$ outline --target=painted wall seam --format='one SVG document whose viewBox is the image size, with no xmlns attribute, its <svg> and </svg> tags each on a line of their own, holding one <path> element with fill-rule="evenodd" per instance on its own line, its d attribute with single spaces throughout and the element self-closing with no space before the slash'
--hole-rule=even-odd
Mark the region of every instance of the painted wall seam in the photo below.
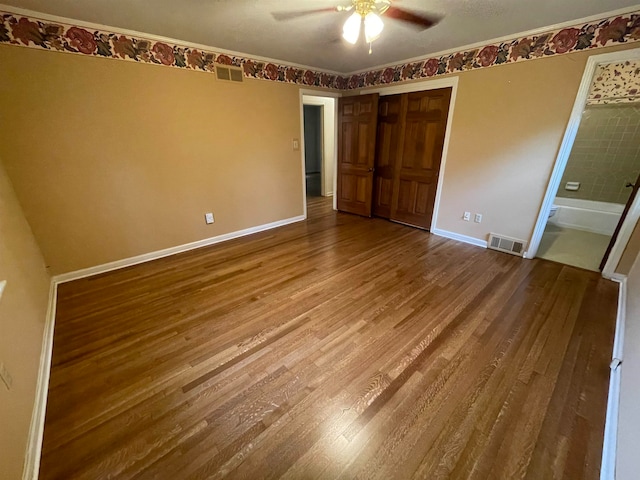
<svg viewBox="0 0 640 480">
<path fill-rule="evenodd" d="M 47 400 L 53 349 L 53 338 L 57 304 L 57 289 L 58 283 L 55 279 L 51 279 L 47 313 L 44 327 L 36 390 L 36 395 L 29 432 L 23 472 L 23 480 L 37 480 L 39 476 L 39 471 L 44 431 Z"/>
</svg>

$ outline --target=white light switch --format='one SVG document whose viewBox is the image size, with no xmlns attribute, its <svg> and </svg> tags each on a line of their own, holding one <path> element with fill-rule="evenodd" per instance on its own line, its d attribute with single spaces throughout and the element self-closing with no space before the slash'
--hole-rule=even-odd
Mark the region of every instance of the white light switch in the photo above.
<svg viewBox="0 0 640 480">
<path fill-rule="evenodd" d="M 299 150 L 300 146 L 300 144 L 299 139 L 293 139 L 293 143 L 292 141 L 293 146 L 293 150 Z"/>
<path fill-rule="evenodd" d="M 214 217 L 213 213 L 206 213 L 205 216 L 205 220 L 207 224 L 211 224 L 214 223 Z"/>
<path fill-rule="evenodd" d="M 463 220 L 468 221 L 470 220 L 470 217 L 471 213 L 469 212 L 464 212 L 463 216 Z"/>
</svg>

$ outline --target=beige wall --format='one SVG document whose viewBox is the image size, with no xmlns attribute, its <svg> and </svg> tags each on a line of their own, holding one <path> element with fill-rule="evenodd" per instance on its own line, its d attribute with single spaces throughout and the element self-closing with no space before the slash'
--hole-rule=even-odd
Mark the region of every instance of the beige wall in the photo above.
<svg viewBox="0 0 640 480">
<path fill-rule="evenodd" d="M 450 140 L 444 175 L 440 206 L 436 227 L 448 231 L 486 241 L 490 232 L 494 232 L 528 241 L 531 237 L 556 158 L 589 56 L 633 47 L 633 44 L 619 47 L 607 48 L 469 71 L 458 75 L 458 89 L 453 114 Z M 462 220 L 464 211 L 483 214 L 482 224 Z"/>
<path fill-rule="evenodd" d="M 4 169 L 0 162 L 0 280 L 8 281 L 0 302 L 0 361 L 4 363 L 13 378 L 12 388 L 8 391 L 0 381 L 0 478 L 10 480 L 21 478 L 29 428 L 34 401 L 45 317 L 48 303 L 49 279 L 44 267 L 44 261 L 22 212 Z"/>
<path fill-rule="evenodd" d="M 621 369 L 621 379 L 619 413 L 618 440 L 618 448 L 616 464 L 616 479 L 621 480 L 637 480 L 640 467 L 640 461 L 638 457 L 638 432 L 640 432 L 640 295 L 640 255 L 636 255 L 636 259 L 628 277 L 627 286 L 627 297 L 625 331 L 623 350 L 623 363 Z"/>
<path fill-rule="evenodd" d="M 595 52 L 584 52 L 472 71 L 460 75 L 437 227 L 486 241 L 489 233 L 494 232 L 526 240 L 530 239 L 557 154 L 565 131 L 587 60 L 590 55 L 606 53 L 615 49 L 602 49 Z M 483 214 L 483 223 L 465 222 L 461 218 L 464 211 Z"/>
<path fill-rule="evenodd" d="M 5 114 L 0 119 L 0 151 L 27 217 L 53 274 L 72 271 L 303 214 L 301 153 L 291 150 L 291 139 L 300 137 L 299 86 L 252 80 L 240 85 L 217 82 L 213 75 L 97 58 L 68 55 L 1 45 L 0 96 Z M 483 240 L 492 232 L 529 240 L 587 60 L 589 55 L 630 47 L 622 46 L 470 71 L 460 75 L 437 227 Z M 483 213 L 482 224 L 462 221 L 462 212 Z M 206 227 L 202 214 L 213 210 L 217 223 Z"/>
<path fill-rule="evenodd" d="M 300 99 L 297 86 L 250 79 L 239 85 L 216 81 L 214 75 L 146 65 L 0 45 L 0 102 L 3 114 L 0 118 L 0 151 L 20 201 L 52 273 L 69 272 L 303 214 L 301 151 L 293 151 L 292 138 L 300 138 Z M 204 223 L 204 213 L 213 211 L 216 221 L 210 227 Z"/>
<path fill-rule="evenodd" d="M 0 171 L 0 275 L 9 281 L 0 306 L 0 356 L 14 376 L 13 391 L 0 390 L 0 459 L 2 478 L 17 478 L 21 469 L 34 396 L 49 280 L 25 216 L 53 274 L 72 271 L 303 214 L 301 152 L 292 150 L 292 138 L 300 138 L 299 86 L 252 80 L 240 85 L 216 81 L 213 75 L 133 63 L 0 45 L 0 157 L 14 186 L 15 196 L 4 171 Z M 491 231 L 529 240 L 588 56 L 614 50 L 609 48 L 461 73 L 437 227 L 484 240 Z M 640 268 L 637 263 L 630 280 L 630 312 L 640 312 Z M 461 216 L 465 210 L 484 214 L 483 223 L 463 222 Z M 213 210 L 217 223 L 207 227 L 202 214 Z"/>
<path fill-rule="evenodd" d="M 634 263 L 640 252 L 640 222 L 638 222 L 634 229 L 616 269 L 616 273 L 628 275 Z"/>
</svg>

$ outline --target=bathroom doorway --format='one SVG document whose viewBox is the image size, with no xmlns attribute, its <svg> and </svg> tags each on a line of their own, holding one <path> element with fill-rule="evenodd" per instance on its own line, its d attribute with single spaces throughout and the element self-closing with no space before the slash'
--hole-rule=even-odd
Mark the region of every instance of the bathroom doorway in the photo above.
<svg viewBox="0 0 640 480">
<path fill-rule="evenodd" d="M 575 140 L 549 216 L 538 252 L 538 257 L 592 270 L 598 271 L 617 226 L 634 189 L 640 170 L 640 103 L 601 103 L 593 102 L 585 107 Z"/>
<path fill-rule="evenodd" d="M 592 76 L 584 79 L 549 187 L 528 255 L 596 271 L 603 270 L 610 252 L 621 253 L 628 239 L 622 234 L 617 242 L 615 236 L 625 223 L 626 214 L 631 212 L 631 230 L 637 219 L 637 212 L 631 208 L 634 195 L 637 191 L 640 172 L 640 100 L 640 51 L 630 51 L 627 58 L 611 58 L 612 61 L 590 62 Z M 542 226 L 538 244 L 534 241 Z"/>
</svg>

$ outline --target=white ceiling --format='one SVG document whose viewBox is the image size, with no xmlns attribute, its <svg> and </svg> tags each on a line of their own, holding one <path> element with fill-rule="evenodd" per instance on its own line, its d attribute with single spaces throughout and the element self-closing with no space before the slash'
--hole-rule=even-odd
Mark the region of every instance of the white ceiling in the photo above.
<svg viewBox="0 0 640 480">
<path fill-rule="evenodd" d="M 637 0 L 397 0 L 397 7 L 444 16 L 443 20 L 431 30 L 418 32 L 393 20 L 386 20 L 382 37 L 373 44 L 373 54 L 369 56 L 367 48 L 362 42 L 352 47 L 340 39 L 342 24 L 349 13 L 341 12 L 324 13 L 277 23 L 269 13 L 275 11 L 311 9 L 350 4 L 349 0 L 57 0 L 1 0 L 4 4 L 45 13 L 172 38 L 341 73 L 348 73 L 430 54 L 525 31 L 638 5 Z"/>
</svg>

